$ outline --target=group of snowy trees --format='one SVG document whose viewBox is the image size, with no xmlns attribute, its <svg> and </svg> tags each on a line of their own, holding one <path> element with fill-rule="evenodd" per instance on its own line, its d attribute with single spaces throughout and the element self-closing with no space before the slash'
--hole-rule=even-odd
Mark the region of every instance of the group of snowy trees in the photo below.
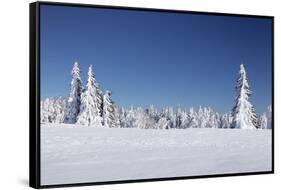
<svg viewBox="0 0 281 190">
<path fill-rule="evenodd" d="M 123 108 L 117 110 L 118 112 L 120 122 L 120 126 L 126 128 L 131 128 L 129 127 L 138 128 L 142 128 L 146 129 L 150 128 L 157 129 L 175 129 L 198 128 L 229 128 L 229 122 L 231 118 L 230 114 L 221 115 L 210 108 L 206 107 L 202 108 L 202 107 L 195 111 L 192 107 L 189 111 L 179 107 L 175 110 L 171 107 L 164 108 L 163 110 L 159 111 L 153 106 L 150 106 L 147 110 L 140 107 L 136 108 L 132 107 L 127 110 Z"/>
<path fill-rule="evenodd" d="M 111 98 L 111 93 L 107 90 L 103 96 L 102 95 L 98 83 L 95 78 L 92 65 L 90 65 L 88 72 L 88 77 L 87 82 L 85 90 L 82 85 L 81 74 L 81 70 L 78 63 L 75 62 L 71 73 L 72 75 L 72 79 L 71 83 L 70 94 L 68 98 L 48 98 L 44 101 L 41 101 L 41 122 L 56 123 L 63 123 L 76 124 L 90 126 L 102 126 L 115 127 L 117 121 L 115 121 L 116 116 L 115 115 L 116 111 L 115 110 L 114 103 Z"/>
<path fill-rule="evenodd" d="M 234 106 L 231 113 L 227 113 L 221 114 L 208 107 L 199 107 L 196 111 L 193 107 L 188 110 L 180 107 L 176 109 L 169 107 L 163 109 L 159 111 L 153 105 L 146 109 L 139 107 L 136 108 L 132 107 L 128 109 L 115 105 L 112 99 L 110 91 L 106 91 L 103 96 L 100 90 L 98 82 L 96 81 L 92 66 L 89 67 L 86 88 L 82 87 L 81 72 L 78 62 L 75 62 L 72 71 L 72 79 L 69 97 L 65 98 L 48 98 L 41 102 L 41 122 L 56 123 L 69 123 L 82 125 L 99 127 L 99 126 L 119 128 L 163 129 L 175 129 L 198 128 L 230 128 L 253 129 L 259 128 L 262 129 L 271 129 L 272 116 L 271 106 L 269 106 L 267 111 L 259 117 L 256 115 L 254 108 L 249 99 L 251 95 L 250 87 L 248 81 L 245 68 L 243 64 L 240 65 L 240 69 L 236 87 L 237 94 Z"/>
<path fill-rule="evenodd" d="M 233 117 L 231 113 L 227 113 L 221 114 L 215 111 L 209 107 L 201 107 L 201 105 L 198 109 L 190 108 L 189 110 L 179 107 L 176 109 L 171 108 L 173 107 L 168 107 L 158 111 L 154 106 L 150 106 L 147 110 L 140 107 L 136 108 L 132 107 L 129 109 L 121 108 L 117 109 L 117 115 L 120 116 L 116 119 L 120 122 L 120 127 L 125 128 L 132 128 L 155 129 L 175 129 L 198 128 L 232 128 L 233 122 Z M 258 120 L 258 128 L 263 129 L 271 129 L 271 107 L 269 107 L 267 112 L 262 115 Z"/>
</svg>

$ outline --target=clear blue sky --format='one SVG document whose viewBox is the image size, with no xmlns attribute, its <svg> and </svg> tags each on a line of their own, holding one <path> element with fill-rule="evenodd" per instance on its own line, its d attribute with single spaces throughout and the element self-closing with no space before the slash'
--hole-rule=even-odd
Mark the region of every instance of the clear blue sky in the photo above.
<svg viewBox="0 0 281 190">
<path fill-rule="evenodd" d="M 240 65 L 242 61 L 246 68 L 253 93 L 251 100 L 258 112 L 263 112 L 271 102 L 272 82 L 271 49 L 272 45 L 271 34 L 271 19 L 183 14 L 121 10 L 103 9 L 41 5 L 41 98 L 53 96 L 67 96 L 69 92 L 71 77 L 70 73 L 74 62 L 77 61 L 81 64 L 83 84 L 86 84 L 88 67 L 91 63 L 102 91 L 109 90 L 113 91 L 113 99 L 119 105 L 127 107 L 133 105 L 146 107 L 153 104 L 159 107 L 180 105 L 185 107 L 210 106 L 220 112 L 229 112 L 234 104 L 235 92 L 234 87 Z"/>
</svg>

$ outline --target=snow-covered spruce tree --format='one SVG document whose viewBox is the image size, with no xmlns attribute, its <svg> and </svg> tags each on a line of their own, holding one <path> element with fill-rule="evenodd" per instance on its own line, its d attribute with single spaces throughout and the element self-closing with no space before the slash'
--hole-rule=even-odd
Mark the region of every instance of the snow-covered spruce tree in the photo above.
<svg viewBox="0 0 281 190">
<path fill-rule="evenodd" d="M 98 84 L 95 78 L 93 70 L 92 65 L 90 65 L 88 73 L 88 78 L 86 88 L 82 93 L 81 97 L 81 101 L 80 112 L 78 116 L 77 123 L 78 124 L 97 127 L 102 126 L 102 116 L 101 118 L 102 110 L 101 106 L 102 104 L 102 99 Z"/>
<path fill-rule="evenodd" d="M 71 73 L 72 77 L 70 92 L 67 104 L 67 112 L 65 120 L 65 123 L 76 123 L 77 119 L 77 117 L 80 111 L 81 99 L 82 88 L 81 71 L 80 67 L 78 63 L 79 62 L 75 62 Z"/>
<path fill-rule="evenodd" d="M 232 115 L 233 119 L 230 128 L 250 129 L 254 129 L 258 128 L 258 124 L 257 117 L 255 110 L 252 104 L 250 103 L 249 98 L 250 97 L 252 93 L 250 89 L 250 87 L 247 76 L 246 71 L 243 64 L 241 64 L 240 67 L 239 76 L 237 80 L 236 91 L 237 91 L 237 95 L 235 100 L 235 104 L 232 110 Z"/>
<path fill-rule="evenodd" d="M 102 113 L 103 119 L 103 124 L 105 127 L 109 127 L 111 128 L 116 127 L 116 121 L 118 119 L 114 117 L 116 117 L 114 104 L 111 97 L 111 93 L 110 91 L 106 91 L 103 97 L 103 115 Z"/>
</svg>

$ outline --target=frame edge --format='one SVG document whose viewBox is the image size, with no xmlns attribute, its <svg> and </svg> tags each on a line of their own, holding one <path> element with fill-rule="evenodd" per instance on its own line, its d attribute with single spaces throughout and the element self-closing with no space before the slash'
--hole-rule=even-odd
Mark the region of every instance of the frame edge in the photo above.
<svg viewBox="0 0 281 190">
<path fill-rule="evenodd" d="M 38 138 L 40 134 L 38 126 L 38 112 L 39 114 L 38 102 L 33 101 L 38 99 L 38 68 L 38 22 L 38 10 L 39 5 L 37 1 L 29 4 L 29 73 L 29 131 L 29 186 L 35 188 L 40 188 L 40 150 L 39 152 L 40 146 L 38 143 L 40 143 Z"/>
</svg>

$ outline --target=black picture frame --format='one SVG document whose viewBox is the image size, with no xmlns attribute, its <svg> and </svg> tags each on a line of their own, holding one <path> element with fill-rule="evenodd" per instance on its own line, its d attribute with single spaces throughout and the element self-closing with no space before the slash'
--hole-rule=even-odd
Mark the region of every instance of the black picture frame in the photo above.
<svg viewBox="0 0 281 190">
<path fill-rule="evenodd" d="M 237 176 L 267 174 L 274 174 L 274 17 L 272 16 L 251 15 L 243 14 L 235 14 L 211 12 L 204 12 L 180 10 L 171 10 L 151 8 L 130 7 L 101 5 L 81 4 L 68 3 L 48 2 L 42 1 L 40 2 L 35 2 L 30 4 L 29 14 L 30 16 L 29 21 L 30 21 L 29 25 L 30 53 L 30 60 L 29 100 L 29 124 L 30 122 L 29 131 L 29 186 L 35 188 L 49 188 L 62 187 L 83 186 L 94 185 L 117 184 L 126 183 L 147 182 L 158 181 L 175 180 L 190 179 L 218 177 Z M 252 172 L 240 173 L 222 174 L 208 175 L 194 176 L 174 177 L 160 178 L 144 179 L 130 180 L 114 181 L 82 183 L 52 185 L 41 185 L 40 180 L 40 5 L 51 5 L 71 7 L 77 7 L 100 8 L 124 10 L 138 10 L 152 12 L 162 12 L 179 13 L 199 15 L 212 15 L 221 16 L 255 18 L 263 18 L 270 19 L 272 24 L 272 58 L 271 62 L 272 66 L 272 169 L 269 171 Z"/>
</svg>

